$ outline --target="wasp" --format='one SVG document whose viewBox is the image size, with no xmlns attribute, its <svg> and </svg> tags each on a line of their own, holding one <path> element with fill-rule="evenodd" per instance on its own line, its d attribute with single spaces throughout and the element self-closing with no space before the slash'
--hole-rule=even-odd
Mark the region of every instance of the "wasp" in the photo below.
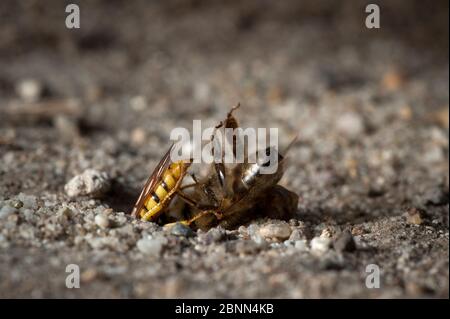
<svg viewBox="0 0 450 319">
<path fill-rule="evenodd" d="M 265 216 L 280 219 L 290 219 L 297 210 L 299 196 L 278 184 L 284 173 L 286 164 L 286 157 L 279 153 L 275 147 L 268 147 L 257 152 L 256 159 L 267 158 L 258 156 L 260 152 L 265 152 L 268 157 L 277 156 L 278 165 L 275 172 L 271 174 L 261 174 L 261 167 L 268 165 L 268 161 L 260 160 L 251 163 L 247 154 L 243 163 L 238 163 L 232 167 L 224 166 L 224 161 L 212 163 L 208 175 L 199 181 L 194 174 L 195 186 L 189 197 L 184 193 L 179 193 L 180 197 L 188 203 L 191 208 L 188 214 L 189 218 L 181 222 L 192 227 L 206 230 L 211 227 L 219 225 L 225 228 L 229 229 L 245 223 L 255 218 Z M 216 126 L 216 130 L 222 127 L 235 129 L 239 127 L 236 119 L 233 115 L 233 111 L 239 108 L 239 104 L 228 113 L 227 118 Z M 234 156 L 236 156 L 237 144 L 241 142 L 237 137 L 233 135 L 232 146 Z M 284 152 L 285 156 L 296 140 L 296 136 Z"/>
<path fill-rule="evenodd" d="M 173 147 L 173 143 L 172 145 L 151 174 L 143 188 L 131 213 L 135 217 L 148 221 L 156 221 L 169 205 L 175 194 L 180 188 L 183 179 L 190 165 L 190 161 L 182 161 L 172 162 L 170 159 L 170 155 Z"/>
</svg>

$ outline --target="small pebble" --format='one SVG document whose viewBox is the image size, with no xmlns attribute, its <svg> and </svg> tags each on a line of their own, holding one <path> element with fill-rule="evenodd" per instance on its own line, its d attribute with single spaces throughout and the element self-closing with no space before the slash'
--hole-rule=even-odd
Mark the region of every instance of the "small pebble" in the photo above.
<svg viewBox="0 0 450 319">
<path fill-rule="evenodd" d="M 267 238 L 269 238 L 279 240 L 283 240 L 288 239 L 291 234 L 292 231 L 290 225 L 285 222 L 281 222 L 283 223 L 277 223 L 269 224 L 264 226 L 259 229 L 259 233 L 262 237 Z"/>
<path fill-rule="evenodd" d="M 199 241 L 207 245 L 224 240 L 227 236 L 225 229 L 221 227 L 214 227 L 216 228 L 212 228 L 205 233 L 200 236 L 199 237 Z"/>
<path fill-rule="evenodd" d="M 147 106 L 147 101 L 145 97 L 140 95 L 138 96 L 132 97 L 130 100 L 130 106 L 136 111 L 141 111 L 148 107 Z"/>
<path fill-rule="evenodd" d="M 407 219 L 407 223 L 415 225 L 420 225 L 424 222 L 423 221 L 421 217 L 420 213 L 417 212 L 411 215 L 408 215 L 406 221 Z"/>
<path fill-rule="evenodd" d="M 165 243 L 165 241 L 161 238 L 152 238 L 154 239 L 147 238 L 143 238 L 138 241 L 137 241 L 136 245 L 139 251 L 147 255 L 158 256 L 161 252 Z"/>
<path fill-rule="evenodd" d="M 336 127 L 338 131 L 347 137 L 352 138 L 357 138 L 363 133 L 365 128 L 363 119 L 360 115 L 354 112 L 348 112 L 339 116 L 336 123 Z"/>
<path fill-rule="evenodd" d="M 131 139 L 131 143 L 135 146 L 139 146 L 143 145 L 146 141 L 147 140 L 146 133 L 142 128 L 139 127 L 132 130 L 130 138 Z"/>
<path fill-rule="evenodd" d="M 5 218 L 14 213 L 17 211 L 15 208 L 8 205 L 7 206 L 3 206 L 0 210 L 0 219 L 1 219 Z"/>
<path fill-rule="evenodd" d="M 265 238 L 259 235 L 260 234 L 256 234 L 251 237 L 251 238 L 254 242 L 258 244 L 262 244 L 266 243 L 265 239 L 263 239 Z"/>
<path fill-rule="evenodd" d="M 100 197 L 106 193 L 110 188 L 111 183 L 107 173 L 98 171 L 93 169 L 88 169 L 81 174 L 74 177 L 65 185 L 65 190 L 68 196 L 71 197 L 83 196 Z"/>
<path fill-rule="evenodd" d="M 309 250 L 308 245 L 306 240 L 296 240 L 294 244 L 294 247 L 299 250 L 301 251 L 305 251 Z"/>
<path fill-rule="evenodd" d="M 304 237 L 301 232 L 297 229 L 294 229 L 291 234 L 289 238 L 289 240 L 293 241 L 297 241 L 303 239 Z"/>
<path fill-rule="evenodd" d="M 38 81 L 34 79 L 24 79 L 18 83 L 16 89 L 17 93 L 20 97 L 20 98 L 26 102 L 34 102 L 38 101 L 42 94 L 43 90 L 42 84 Z"/>
<path fill-rule="evenodd" d="M 175 223 L 172 227 L 171 225 L 170 232 L 171 234 L 177 236 L 189 237 L 194 235 L 194 233 L 191 229 L 191 228 L 181 223 Z"/>
<path fill-rule="evenodd" d="M 97 214 L 99 215 L 96 215 L 94 220 L 97 225 L 101 228 L 105 229 L 109 227 L 110 223 L 108 217 L 102 214 Z"/>
<path fill-rule="evenodd" d="M 311 241 L 311 250 L 314 252 L 319 253 L 323 253 L 328 251 L 331 245 L 331 239 L 327 238 L 318 237 L 314 237 Z"/>
</svg>

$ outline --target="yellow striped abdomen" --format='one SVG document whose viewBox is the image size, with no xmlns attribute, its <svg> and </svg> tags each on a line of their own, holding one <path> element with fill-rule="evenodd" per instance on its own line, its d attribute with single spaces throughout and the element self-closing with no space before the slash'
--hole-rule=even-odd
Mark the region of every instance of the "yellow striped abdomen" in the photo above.
<svg viewBox="0 0 450 319">
<path fill-rule="evenodd" d="M 152 189 L 148 195 L 148 199 L 144 203 L 144 207 L 140 213 L 141 218 L 145 220 L 153 220 L 157 218 L 162 211 L 164 207 L 170 203 L 171 196 L 174 188 L 177 184 L 181 177 L 182 173 L 184 169 L 184 162 L 176 162 L 171 164 L 163 174 L 160 181 L 156 185 L 153 190 Z"/>
</svg>

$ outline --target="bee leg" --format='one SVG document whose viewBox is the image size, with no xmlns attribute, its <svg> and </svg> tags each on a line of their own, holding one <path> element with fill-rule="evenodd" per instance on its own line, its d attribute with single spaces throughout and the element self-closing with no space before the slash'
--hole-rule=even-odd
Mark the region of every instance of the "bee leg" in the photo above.
<svg viewBox="0 0 450 319">
<path fill-rule="evenodd" d="M 220 213 L 215 210 L 206 210 L 201 212 L 192 218 L 188 220 L 182 221 L 185 224 L 190 225 L 197 220 L 207 215 L 214 215 L 219 220 L 223 217 L 221 213 Z"/>
<path fill-rule="evenodd" d="M 195 174 L 193 173 L 187 172 L 187 174 L 189 174 L 194 182 L 186 185 L 181 186 L 179 189 L 183 189 L 192 187 L 197 185 L 200 184 Z"/>
<path fill-rule="evenodd" d="M 189 174 L 196 184 L 200 183 L 199 182 L 195 174 L 193 173 L 189 173 Z"/>
<path fill-rule="evenodd" d="M 179 190 L 184 190 L 182 189 L 190 188 L 198 185 L 196 184 L 198 183 L 193 183 L 185 185 L 179 187 Z"/>
<path fill-rule="evenodd" d="M 180 186 L 180 190 L 182 190 L 186 188 L 194 187 L 195 186 L 199 186 L 205 194 L 205 195 L 209 195 L 208 194 L 205 188 L 204 184 L 199 182 L 195 174 L 193 173 L 188 173 L 191 177 L 193 179 L 194 183 L 188 184 L 181 187 Z"/>
<path fill-rule="evenodd" d="M 180 198 L 189 205 L 200 210 L 204 210 L 213 209 L 217 207 L 213 205 L 206 205 L 199 203 L 196 201 L 192 199 L 182 192 L 183 191 L 178 190 L 177 193 Z"/>
</svg>

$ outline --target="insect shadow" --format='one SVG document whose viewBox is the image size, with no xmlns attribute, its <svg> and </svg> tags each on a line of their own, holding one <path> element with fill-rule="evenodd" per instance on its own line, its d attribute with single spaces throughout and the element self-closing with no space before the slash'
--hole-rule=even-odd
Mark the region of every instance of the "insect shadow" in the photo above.
<svg viewBox="0 0 450 319">
<path fill-rule="evenodd" d="M 115 211 L 127 212 L 130 206 L 134 205 L 134 197 L 137 192 L 139 192 L 139 188 L 134 188 L 129 185 L 126 185 L 117 181 L 113 180 L 110 190 L 103 200 L 103 202 Z"/>
</svg>

